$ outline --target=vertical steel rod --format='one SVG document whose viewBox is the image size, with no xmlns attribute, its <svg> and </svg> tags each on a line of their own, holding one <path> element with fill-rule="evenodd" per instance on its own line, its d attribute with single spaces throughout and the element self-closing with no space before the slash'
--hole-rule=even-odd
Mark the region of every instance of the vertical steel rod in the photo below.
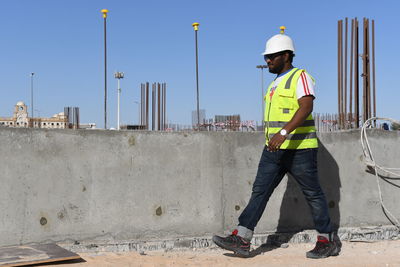
<svg viewBox="0 0 400 267">
<path fill-rule="evenodd" d="M 344 129 L 343 113 L 344 113 L 343 101 L 344 97 L 343 93 L 344 91 L 344 65 L 343 60 L 344 62 L 343 53 L 344 55 L 343 48 L 343 20 L 341 20 L 340 27 L 340 66 L 341 72 L 340 70 L 341 76 L 341 81 L 340 94 L 341 96 L 340 101 L 341 107 L 341 111 L 339 115 L 340 127 L 340 129 Z"/>
<path fill-rule="evenodd" d="M 355 116 L 356 128 L 360 127 L 359 121 L 360 122 L 359 118 L 360 118 L 359 97 L 359 25 L 358 20 L 359 19 L 355 18 L 355 30 L 354 57 L 354 76 L 355 104 Z"/>
<path fill-rule="evenodd" d="M 167 120 L 166 113 L 166 86 L 167 88 L 166 83 L 164 83 L 164 95 L 163 93 L 164 97 L 164 120 L 163 118 L 164 126 L 164 130 L 166 129 L 166 125 L 167 121 L 166 118 Z"/>
<path fill-rule="evenodd" d="M 343 96 L 344 94 L 343 111 L 343 116 L 344 128 L 347 128 L 347 58 L 348 38 L 348 19 L 346 16 L 345 21 L 345 39 L 344 46 L 345 44 L 344 63 L 344 91 Z"/>
<path fill-rule="evenodd" d="M 351 42 L 350 55 L 350 74 L 349 79 L 350 77 L 349 100 L 349 116 L 350 128 L 353 128 L 353 122 L 352 124 L 353 118 L 352 114 L 353 110 L 352 108 L 353 100 L 353 67 L 354 41 L 354 19 L 352 19 L 351 22 L 351 39 L 350 44 Z"/>
<path fill-rule="evenodd" d="M 156 130 L 155 129 L 155 106 L 156 102 L 155 100 L 156 96 L 155 95 L 156 89 L 156 85 L 154 82 L 152 85 L 152 131 Z"/>
<path fill-rule="evenodd" d="M 367 37 L 366 30 L 367 32 L 366 22 L 366 18 L 363 18 L 363 75 L 362 73 L 363 79 L 363 122 L 365 122 L 368 118 L 368 105 L 367 86 Z"/>
<path fill-rule="evenodd" d="M 142 100 L 143 102 L 142 109 L 143 107 L 142 112 L 142 124 L 140 125 L 146 125 L 145 119 L 146 117 L 146 100 L 145 102 L 146 96 L 146 87 L 144 83 L 143 86 L 143 98 Z"/>
<path fill-rule="evenodd" d="M 146 100 L 145 102 L 146 96 L 146 91 L 145 84 L 143 84 L 143 101 L 142 99 L 143 103 L 142 116 L 142 124 L 140 125 L 146 125 L 146 120 L 145 122 L 146 114 Z"/>
<path fill-rule="evenodd" d="M 341 41 L 340 30 L 340 25 L 341 21 L 339 19 L 338 24 L 338 114 L 342 113 L 341 112 L 341 93 L 340 95 L 341 87 L 341 56 L 340 45 Z"/>
<path fill-rule="evenodd" d="M 163 109 L 164 111 L 163 104 L 163 83 L 161 83 L 160 86 L 160 124 L 159 122 L 160 126 L 160 130 L 163 130 Z"/>
<path fill-rule="evenodd" d="M 140 100 L 140 108 L 141 106 L 140 113 L 140 125 L 143 125 L 144 123 L 144 94 L 145 90 L 144 86 L 145 86 L 143 83 L 139 86 L 141 86 L 140 91 L 141 89 Z"/>
<path fill-rule="evenodd" d="M 340 129 L 342 129 L 344 128 L 343 117 L 343 111 L 344 113 L 343 104 L 343 79 L 344 81 L 343 72 L 343 20 L 341 20 L 340 23 L 340 66 L 340 104 L 339 121 Z"/>
<path fill-rule="evenodd" d="M 161 83 L 160 86 L 160 97 L 159 95 L 160 103 L 160 123 L 159 121 L 160 129 L 159 128 L 160 132 L 162 130 L 163 120 L 163 83 Z"/>
<path fill-rule="evenodd" d="M 375 23 L 373 19 L 372 22 L 372 68 L 373 86 L 373 117 L 376 117 L 376 96 L 375 77 Z"/>
<path fill-rule="evenodd" d="M 146 100 L 145 104 L 146 112 L 146 130 L 149 130 L 149 82 L 146 82 Z"/>
<path fill-rule="evenodd" d="M 371 85 L 371 79 L 370 60 L 371 59 L 370 52 L 370 40 L 369 19 L 366 19 L 366 30 L 367 38 L 366 36 L 367 44 L 367 55 L 366 59 L 367 65 L 367 84 L 368 110 L 368 118 L 371 118 L 372 116 L 372 108 Z"/>
<path fill-rule="evenodd" d="M 161 123 L 160 125 L 161 119 L 160 119 L 161 117 L 161 105 L 160 100 L 161 102 L 160 95 L 160 90 L 161 92 L 160 87 L 161 87 L 160 83 L 157 83 L 157 104 L 158 102 L 157 109 L 157 130 L 159 131 L 161 127 Z"/>
<path fill-rule="evenodd" d="M 143 125 L 144 120 L 143 119 L 144 113 L 143 115 L 144 111 L 143 113 L 144 109 L 144 84 L 141 84 L 141 108 L 140 125 Z"/>
</svg>

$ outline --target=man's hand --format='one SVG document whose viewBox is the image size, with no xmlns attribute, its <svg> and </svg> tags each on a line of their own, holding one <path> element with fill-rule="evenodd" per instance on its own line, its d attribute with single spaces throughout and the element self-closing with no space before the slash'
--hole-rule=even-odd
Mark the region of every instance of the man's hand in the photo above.
<svg viewBox="0 0 400 267">
<path fill-rule="evenodd" d="M 275 134 L 268 143 L 268 150 L 272 152 L 278 151 L 280 147 L 285 140 L 286 138 L 278 132 L 278 133 Z"/>
</svg>

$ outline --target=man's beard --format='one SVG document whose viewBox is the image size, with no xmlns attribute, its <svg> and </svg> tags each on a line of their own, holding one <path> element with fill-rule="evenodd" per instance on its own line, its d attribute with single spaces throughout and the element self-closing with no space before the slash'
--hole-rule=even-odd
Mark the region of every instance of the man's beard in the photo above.
<svg viewBox="0 0 400 267">
<path fill-rule="evenodd" d="M 268 68 L 269 72 L 275 74 L 279 74 L 283 68 L 284 67 L 278 68 L 280 67 L 274 67 L 272 68 Z"/>
<path fill-rule="evenodd" d="M 277 73 L 276 70 L 269 68 L 269 72 L 275 74 Z"/>
</svg>

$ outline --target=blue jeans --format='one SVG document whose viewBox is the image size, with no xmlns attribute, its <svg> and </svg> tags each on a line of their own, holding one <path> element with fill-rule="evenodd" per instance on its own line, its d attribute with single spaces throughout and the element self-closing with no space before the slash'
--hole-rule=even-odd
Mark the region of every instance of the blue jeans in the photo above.
<svg viewBox="0 0 400 267">
<path fill-rule="evenodd" d="M 317 165 L 317 149 L 283 150 L 279 150 L 275 152 L 269 152 L 265 146 L 261 157 L 256 178 L 253 185 L 251 199 L 239 218 L 239 225 L 253 231 L 261 217 L 265 209 L 267 203 L 271 195 L 286 173 L 291 174 L 300 186 L 303 193 L 311 210 L 312 215 L 316 230 L 320 233 L 329 233 L 333 231 L 328 211 L 327 202 L 319 183 Z"/>
</svg>

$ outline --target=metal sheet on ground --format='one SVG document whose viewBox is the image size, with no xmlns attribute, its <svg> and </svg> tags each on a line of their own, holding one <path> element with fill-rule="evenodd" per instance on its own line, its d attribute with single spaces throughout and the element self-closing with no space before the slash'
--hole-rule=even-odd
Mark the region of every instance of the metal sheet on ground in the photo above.
<svg viewBox="0 0 400 267">
<path fill-rule="evenodd" d="M 0 248 L 0 267 L 11 266 L 24 266 L 33 264 L 53 262 L 71 260 L 76 259 L 80 259 L 80 256 L 77 254 L 67 250 L 55 244 L 40 244 L 36 245 L 15 246 L 3 247 Z"/>
</svg>

